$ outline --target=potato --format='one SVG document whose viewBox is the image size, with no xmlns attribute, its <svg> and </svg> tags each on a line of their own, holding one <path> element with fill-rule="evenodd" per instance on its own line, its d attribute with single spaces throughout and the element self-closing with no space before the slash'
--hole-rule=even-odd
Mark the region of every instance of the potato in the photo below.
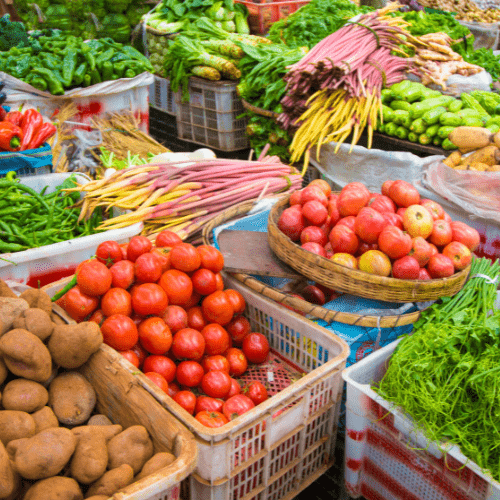
<svg viewBox="0 0 500 500">
<path fill-rule="evenodd" d="M 83 500 L 83 495 L 77 482 L 71 478 L 60 476 L 56 476 L 50 478 L 44 479 L 37 482 L 29 488 L 24 497 L 23 500 Z"/>
<path fill-rule="evenodd" d="M 4 297 L 17 298 L 17 296 L 10 288 L 6 283 L 4 280 L 0 279 L 0 297 Z"/>
<path fill-rule="evenodd" d="M 36 424 L 34 418 L 29 413 L 22 411 L 17 411 L 5 410 L 0 412 L 0 441 L 6 446 L 11 441 L 23 438 L 28 438 L 34 436 L 36 433 Z"/>
<path fill-rule="evenodd" d="M 81 425 L 88 420 L 96 404 L 96 395 L 94 389 L 84 376 L 77 372 L 65 372 L 55 377 L 49 387 L 49 405 L 53 410 L 60 423 L 69 426 L 76 426 Z"/>
<path fill-rule="evenodd" d="M 5 447 L 11 461 L 14 461 L 16 452 L 18 448 L 30 439 L 31 438 L 19 438 L 21 439 L 16 439 L 8 442 L 8 443 Z"/>
<path fill-rule="evenodd" d="M 53 361 L 58 365 L 68 369 L 74 369 L 83 365 L 93 353 L 97 351 L 103 340 L 102 334 L 99 326 L 94 322 L 83 322 L 78 324 L 56 325 L 48 342 L 48 348 L 51 354 Z"/>
<path fill-rule="evenodd" d="M 14 459 L 15 468 L 22 477 L 33 480 L 44 479 L 59 474 L 68 462 L 75 450 L 77 439 L 69 429 L 59 427 L 47 429 L 30 438 L 22 440 L 17 440 L 23 442 L 18 443 Z"/>
<path fill-rule="evenodd" d="M 49 406 L 45 406 L 39 410 L 35 412 L 31 415 L 35 423 L 35 433 L 38 433 L 46 429 L 51 428 L 59 427 L 59 423 L 57 417 Z"/>
<path fill-rule="evenodd" d="M 92 497 L 94 495 L 105 495 L 109 497 L 111 496 L 120 489 L 130 484 L 133 480 L 134 473 L 132 467 L 126 463 L 121 466 L 107 472 L 88 489 L 86 498 Z"/>
<path fill-rule="evenodd" d="M 38 337 L 24 329 L 12 329 L 0 338 L 0 352 L 7 367 L 12 373 L 20 377 L 40 382 L 44 382 L 50 377 L 52 370 L 52 362 L 50 354 L 47 348 Z"/>
<path fill-rule="evenodd" d="M 98 435 L 103 437 L 107 441 L 122 432 L 123 429 L 121 425 L 98 426 L 92 425 L 87 425 L 76 427 L 71 429 L 75 436 L 79 438 L 79 437 L 91 434 L 92 435 Z"/>
<path fill-rule="evenodd" d="M 92 495 L 91 497 L 87 497 L 86 500 L 108 500 L 109 496 L 107 495 Z"/>
<path fill-rule="evenodd" d="M 0 498 L 5 498 L 13 494 L 15 491 L 18 483 L 16 479 L 16 474 L 12 467 L 10 459 L 4 445 L 0 441 Z"/>
<path fill-rule="evenodd" d="M 21 298 L 0 297 L 0 337 L 10 330 L 14 321 L 24 310 L 28 309 L 29 306 L 27 302 Z"/>
<path fill-rule="evenodd" d="M 79 436 L 75 451 L 71 460 L 70 471 L 72 477 L 80 483 L 87 485 L 93 483 L 102 476 L 106 472 L 108 460 L 108 453 L 106 440 L 102 434 L 85 433 Z"/>
<path fill-rule="evenodd" d="M 50 297 L 45 291 L 38 289 L 31 289 L 25 291 L 20 294 L 20 297 L 28 302 L 30 308 L 38 308 L 43 310 L 50 315 L 52 311 L 52 302 Z"/>
<path fill-rule="evenodd" d="M 139 474 L 135 477 L 134 481 L 137 481 L 166 467 L 170 465 L 174 462 L 176 458 L 173 454 L 166 452 L 159 452 L 152 456 L 144 465 L 142 469 Z"/>
<path fill-rule="evenodd" d="M 2 357 L 0 355 L 0 385 L 3 384 L 3 383 L 7 377 L 8 374 L 8 370 Z"/>
<path fill-rule="evenodd" d="M 3 407 L 7 410 L 16 410 L 31 413 L 37 411 L 47 404 L 48 400 L 48 391 L 44 386 L 32 380 L 19 378 L 11 381 L 6 384 L 3 393 Z"/>
<path fill-rule="evenodd" d="M 22 328 L 31 332 L 43 341 L 49 337 L 54 329 L 54 325 L 49 315 L 44 310 L 37 308 L 30 308 L 23 311 L 13 322 L 13 328 Z"/>
<path fill-rule="evenodd" d="M 144 465 L 153 455 L 153 444 L 145 427 L 140 425 L 135 425 L 128 428 L 110 440 L 108 444 L 108 448 L 109 460 L 108 465 L 109 469 L 113 469 L 127 463 L 133 467 L 134 474 L 138 474 Z"/>
<path fill-rule="evenodd" d="M 88 425 L 102 426 L 113 425 L 112 421 L 106 416 L 101 414 L 97 414 L 92 416 L 89 420 L 87 424 Z"/>
</svg>

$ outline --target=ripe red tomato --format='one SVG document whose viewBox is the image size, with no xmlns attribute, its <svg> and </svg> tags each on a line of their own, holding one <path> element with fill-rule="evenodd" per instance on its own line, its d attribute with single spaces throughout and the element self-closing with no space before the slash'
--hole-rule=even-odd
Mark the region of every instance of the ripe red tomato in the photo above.
<svg viewBox="0 0 500 500">
<path fill-rule="evenodd" d="M 105 316 L 102 310 L 103 309 L 96 309 L 98 310 L 94 311 L 88 320 L 96 323 L 99 325 L 101 325 L 105 318 Z"/>
<path fill-rule="evenodd" d="M 159 316 L 163 315 L 168 304 L 168 299 L 167 295 L 162 287 L 154 283 L 145 283 L 137 286 L 131 291 L 132 303 L 132 308 L 137 314 L 145 316 L 148 315 L 155 315 Z"/>
<path fill-rule="evenodd" d="M 284 210 L 280 216 L 277 224 L 279 229 L 287 236 L 293 241 L 297 241 L 300 239 L 300 235 L 302 231 L 306 225 L 306 220 L 300 209 L 295 209 L 295 207 L 300 207 L 300 205 L 295 205 Z"/>
<path fill-rule="evenodd" d="M 164 377 L 167 382 L 172 382 L 175 378 L 177 368 L 173 360 L 166 356 L 158 355 L 150 355 L 145 358 L 143 365 L 143 372 L 154 372 L 158 373 Z"/>
<path fill-rule="evenodd" d="M 148 372 L 144 375 L 148 378 L 160 388 L 163 392 L 168 393 L 169 384 L 168 383 L 164 378 L 163 376 L 155 372 Z"/>
<path fill-rule="evenodd" d="M 143 254 L 150 251 L 152 248 L 152 243 L 146 236 L 138 235 L 131 238 L 128 244 L 127 249 L 127 259 L 133 262 L 135 262 L 138 257 Z"/>
<path fill-rule="evenodd" d="M 162 318 L 169 327 L 173 334 L 180 330 L 188 327 L 188 316 L 186 311 L 182 307 L 175 305 L 169 305 L 166 309 L 162 317 Z"/>
<path fill-rule="evenodd" d="M 237 380 L 233 378 L 231 378 L 231 387 L 228 393 L 224 399 L 226 400 L 233 396 L 241 393 L 241 387 Z"/>
<path fill-rule="evenodd" d="M 172 247 L 182 242 L 182 240 L 177 234 L 169 230 L 165 230 L 160 232 L 157 236 L 155 240 L 155 247 Z"/>
<path fill-rule="evenodd" d="M 222 291 L 224 288 L 224 282 L 222 277 L 220 273 L 217 273 L 216 275 L 217 291 Z"/>
<path fill-rule="evenodd" d="M 266 387 L 262 383 L 258 381 L 252 381 L 243 389 L 243 393 L 251 399 L 255 405 L 257 405 L 268 399 L 268 395 Z"/>
<path fill-rule="evenodd" d="M 138 329 L 140 343 L 149 353 L 161 355 L 169 351 L 172 344 L 172 335 L 170 329 L 160 317 L 149 317 L 141 322 Z"/>
<path fill-rule="evenodd" d="M 240 315 L 241 316 L 235 316 L 226 326 L 226 330 L 229 334 L 235 344 L 241 345 L 245 336 L 251 332 L 251 326 L 249 322 L 245 317 Z"/>
<path fill-rule="evenodd" d="M 327 181 L 323 179 L 313 179 L 309 184 L 309 186 L 312 186 L 319 187 L 327 197 L 329 197 L 331 193 L 331 188 Z"/>
<path fill-rule="evenodd" d="M 241 349 L 235 348 L 231 348 L 226 352 L 226 357 L 229 363 L 229 375 L 238 377 L 243 374 L 246 370 L 248 366 L 247 358 Z"/>
<path fill-rule="evenodd" d="M 355 232 L 358 237 L 365 242 L 370 243 L 376 243 L 379 235 L 387 224 L 386 220 L 380 212 L 370 207 L 363 207 L 356 217 L 355 224 Z"/>
<path fill-rule="evenodd" d="M 234 314 L 241 314 L 245 311 L 246 303 L 244 298 L 241 293 L 236 290 L 232 289 L 226 289 L 224 292 L 232 306 Z"/>
<path fill-rule="evenodd" d="M 206 321 L 203 315 L 202 309 L 199 305 L 188 309 L 187 311 L 187 315 L 188 327 L 201 331 L 206 325 Z"/>
<path fill-rule="evenodd" d="M 264 335 L 256 332 L 251 332 L 253 333 L 248 334 L 243 341 L 242 348 L 244 354 L 248 361 L 255 363 L 263 363 L 267 358 L 270 349 L 268 340 Z"/>
<path fill-rule="evenodd" d="M 72 319 L 78 322 L 82 321 L 96 310 L 99 305 L 99 299 L 96 297 L 86 295 L 88 294 L 83 293 L 79 285 L 77 285 L 69 290 L 62 298 L 62 306 Z"/>
<path fill-rule="evenodd" d="M 222 412 L 223 402 L 222 400 L 203 395 L 198 396 L 195 408 L 195 415 L 201 411 L 215 411 Z"/>
<path fill-rule="evenodd" d="M 225 415 L 219 412 L 215 411 L 202 411 L 197 413 L 195 417 L 200 423 L 207 427 L 212 428 L 217 428 L 221 427 L 229 422 L 229 421 Z"/>
<path fill-rule="evenodd" d="M 135 269 L 135 276 L 138 281 L 145 283 L 150 283 L 157 282 L 160 278 L 162 274 L 162 266 L 158 257 L 149 252 L 139 255 L 136 260 L 134 265 Z"/>
<path fill-rule="evenodd" d="M 129 350 L 131 350 L 137 354 L 139 361 L 139 366 L 140 368 L 143 364 L 145 360 L 148 355 L 147 351 L 143 348 L 139 342 L 138 342 Z"/>
<path fill-rule="evenodd" d="M 79 265 L 76 272 L 76 281 L 83 293 L 90 296 L 100 296 L 107 292 L 111 286 L 112 280 L 112 274 L 105 264 L 96 260 L 87 260 Z"/>
<path fill-rule="evenodd" d="M 171 398 L 175 398 L 173 397 L 181 390 L 178 384 L 174 382 L 170 382 L 169 385 L 167 393 Z"/>
<path fill-rule="evenodd" d="M 172 268 L 185 272 L 191 272 L 197 270 L 201 264 L 201 259 L 200 255 L 195 247 L 188 243 L 180 243 L 173 247 L 170 252 L 170 264 Z"/>
<path fill-rule="evenodd" d="M 200 300 L 202 297 L 200 294 L 195 291 L 194 290 L 189 300 L 182 306 L 187 310 L 195 306 L 199 306 Z"/>
<path fill-rule="evenodd" d="M 337 224 L 331 231 L 329 235 L 329 242 L 331 243 L 332 249 L 334 253 L 348 253 L 354 256 L 359 246 L 359 240 L 354 231 L 350 229 L 347 225 L 343 225 Z"/>
<path fill-rule="evenodd" d="M 326 220 L 328 216 L 328 211 L 325 205 L 324 205 L 318 200 L 311 200 L 302 205 L 302 213 L 305 218 L 307 223 L 317 226 L 321 226 Z"/>
<path fill-rule="evenodd" d="M 389 192 L 388 196 L 400 207 L 408 207 L 412 205 L 420 204 L 420 194 L 414 186 L 407 182 L 403 180 L 396 180 L 390 185 Z"/>
<path fill-rule="evenodd" d="M 217 290 L 217 284 L 215 274 L 211 271 L 207 269 L 201 268 L 194 272 L 191 278 L 192 280 L 194 291 L 201 295 L 209 295 Z"/>
<path fill-rule="evenodd" d="M 201 259 L 201 267 L 209 270 L 216 274 L 220 273 L 224 265 L 224 261 L 222 253 L 216 248 L 212 246 L 206 245 L 199 245 L 197 249 Z"/>
<path fill-rule="evenodd" d="M 178 359 L 202 360 L 205 348 L 205 340 L 203 336 L 199 331 L 190 328 L 186 328 L 181 330 L 174 334 L 171 350 L 174 356 Z"/>
<path fill-rule="evenodd" d="M 403 257 L 409 253 L 413 245 L 411 236 L 407 233 L 395 226 L 386 226 L 379 235 L 378 242 L 379 249 L 392 259 L 397 259 Z"/>
<path fill-rule="evenodd" d="M 206 325 L 201 332 L 205 340 L 205 354 L 210 356 L 224 353 L 230 346 L 230 339 L 229 335 L 225 329 L 220 325 L 216 323 L 211 323 Z"/>
<path fill-rule="evenodd" d="M 121 260 L 111 266 L 110 271 L 112 275 L 112 287 L 127 289 L 133 284 L 134 280 L 134 265 L 131 261 L 127 260 Z"/>
<path fill-rule="evenodd" d="M 353 182 L 348 184 L 344 187 L 339 195 L 337 202 L 338 209 L 341 216 L 356 216 L 363 207 L 367 204 L 371 197 L 370 193 L 366 187 L 361 183 Z"/>
<path fill-rule="evenodd" d="M 229 374 L 229 363 L 226 357 L 222 355 L 209 355 L 211 356 L 206 356 L 202 359 L 201 363 L 205 372 L 214 370 L 225 371 Z"/>
<path fill-rule="evenodd" d="M 122 351 L 118 351 L 119 353 L 133 365 L 137 368 L 139 368 L 140 364 L 139 358 L 135 352 L 133 350 L 129 349 L 130 350 Z"/>
<path fill-rule="evenodd" d="M 193 415 L 196 403 L 196 397 L 194 393 L 190 391 L 186 390 L 182 390 L 175 394 L 173 398 L 176 403 L 177 403 L 183 408 L 190 414 Z"/>
<path fill-rule="evenodd" d="M 303 205 L 312 200 L 316 200 L 321 202 L 325 207 L 328 202 L 328 197 L 325 193 L 321 188 L 322 187 L 312 184 L 310 184 L 303 189 L 302 188 L 301 199 L 301 204 Z"/>
<path fill-rule="evenodd" d="M 153 248 L 150 252 L 158 261 L 161 267 L 161 271 L 162 273 L 170 269 L 170 253 L 163 248 Z"/>
<path fill-rule="evenodd" d="M 224 398 L 228 393 L 231 387 L 231 378 L 228 373 L 223 371 L 218 370 L 210 371 L 203 375 L 201 382 L 201 388 L 205 394 L 211 397 L 218 398 Z"/>
<path fill-rule="evenodd" d="M 374 198 L 369 202 L 368 207 L 372 208 L 380 213 L 396 213 L 396 206 L 392 199 L 387 196 L 383 195 L 379 195 Z"/>
<path fill-rule="evenodd" d="M 122 288 L 110 288 L 101 299 L 101 308 L 105 316 L 110 316 L 114 314 L 122 314 L 129 317 L 132 313 L 132 301 L 130 293 Z"/>
<path fill-rule="evenodd" d="M 184 306 L 191 298 L 193 291 L 193 285 L 190 277 L 185 273 L 175 269 L 171 269 L 162 274 L 159 284 L 165 291 L 168 297 L 170 304 Z"/>
<path fill-rule="evenodd" d="M 255 405 L 252 400 L 248 397 L 242 394 L 237 395 L 233 396 L 226 401 L 223 406 L 223 412 L 226 417 L 230 420 L 234 419 L 255 407 Z"/>
<path fill-rule="evenodd" d="M 95 254 L 98 261 L 104 264 L 109 268 L 115 263 L 123 259 L 123 254 L 121 249 L 119 245 L 116 241 L 109 240 L 103 242 L 98 246 Z"/>
<path fill-rule="evenodd" d="M 202 303 L 202 310 L 204 316 L 208 321 L 222 325 L 228 324 L 231 320 L 234 313 L 232 305 L 224 291 L 217 291 L 205 297 Z"/>
<path fill-rule="evenodd" d="M 101 327 L 104 343 L 119 351 L 125 351 L 133 348 L 137 342 L 139 337 L 138 331 L 136 326 L 132 319 L 127 316 L 116 314 L 106 318 Z"/>
<path fill-rule="evenodd" d="M 177 381 L 181 386 L 190 387 L 196 387 L 200 384 L 205 373 L 203 367 L 199 363 L 195 361 L 188 360 L 186 361 L 182 361 L 178 364 L 176 373 L 176 377 Z"/>
</svg>

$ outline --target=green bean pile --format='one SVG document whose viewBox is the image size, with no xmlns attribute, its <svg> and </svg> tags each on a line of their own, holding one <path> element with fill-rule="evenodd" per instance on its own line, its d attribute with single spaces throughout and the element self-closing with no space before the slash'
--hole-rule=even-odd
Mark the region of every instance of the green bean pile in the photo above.
<svg viewBox="0 0 500 500">
<path fill-rule="evenodd" d="M 79 222 L 80 208 L 71 208 L 79 200 L 79 193 L 65 193 L 64 189 L 75 187 L 76 183 L 74 176 L 69 178 L 53 192 L 46 195 L 47 186 L 39 193 L 19 182 L 10 171 L 5 178 L 0 180 L 0 253 L 16 252 L 64 241 L 92 234 L 99 231 L 95 229 L 102 221 L 102 210 L 95 211 L 90 218 Z"/>
</svg>

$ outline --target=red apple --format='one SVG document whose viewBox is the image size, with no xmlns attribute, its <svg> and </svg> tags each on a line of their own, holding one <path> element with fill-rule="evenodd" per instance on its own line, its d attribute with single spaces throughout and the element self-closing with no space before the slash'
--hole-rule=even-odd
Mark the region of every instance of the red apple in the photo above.
<svg viewBox="0 0 500 500">
<path fill-rule="evenodd" d="M 431 235 L 433 228 L 433 222 L 434 222 L 430 213 L 424 206 L 416 204 L 408 207 L 405 212 L 403 219 L 403 225 L 405 230 L 409 233 L 411 237 L 421 236 L 425 239 Z"/>
<path fill-rule="evenodd" d="M 435 279 L 438 278 L 444 278 L 449 277 L 453 275 L 455 271 L 453 261 L 448 257 L 442 254 L 438 254 L 432 255 L 427 265 L 427 269 L 431 278 Z"/>
<path fill-rule="evenodd" d="M 362 240 L 368 243 L 376 243 L 379 235 L 386 224 L 386 221 L 381 213 L 370 207 L 364 207 L 359 212 L 355 220 L 355 233 Z"/>
<path fill-rule="evenodd" d="M 394 261 L 392 268 L 392 277 L 400 279 L 410 279 L 408 280 L 418 279 L 420 270 L 420 266 L 418 262 L 414 257 L 408 255 Z"/>
<path fill-rule="evenodd" d="M 420 268 L 418 280 L 430 280 L 431 278 L 426 268 Z"/>
<path fill-rule="evenodd" d="M 307 285 L 301 292 L 301 294 L 307 302 L 323 306 L 326 302 L 326 298 L 324 293 L 321 289 L 314 285 Z"/>
<path fill-rule="evenodd" d="M 454 221 L 450 223 L 452 231 L 452 241 L 457 241 L 462 243 L 469 248 L 472 252 L 478 248 L 480 241 L 480 237 L 478 231 L 470 226 L 460 221 Z"/>
<path fill-rule="evenodd" d="M 414 257 L 419 263 L 420 267 L 424 267 L 428 262 L 431 256 L 432 252 L 432 248 L 428 241 L 420 236 L 418 236 L 412 239 L 412 247 L 408 255 Z"/>
<path fill-rule="evenodd" d="M 470 264 L 472 257 L 471 251 L 464 244 L 457 241 L 453 241 L 446 246 L 441 253 L 446 256 L 452 260 L 455 270 L 459 271 L 464 269 Z"/>
<path fill-rule="evenodd" d="M 337 298 L 339 295 L 336 291 L 318 283 L 314 283 L 315 286 L 321 290 L 324 294 L 326 303 L 329 302 L 335 298 Z"/>
<path fill-rule="evenodd" d="M 289 201 L 290 206 L 297 205 L 301 205 L 301 202 L 302 190 L 296 190 L 298 191 L 294 191 L 290 196 Z"/>
<path fill-rule="evenodd" d="M 309 201 L 314 200 L 320 201 L 326 208 L 328 202 L 328 198 L 321 189 L 317 186 L 311 185 L 313 186 L 309 185 L 302 190 L 301 200 L 302 206 Z"/>
<path fill-rule="evenodd" d="M 323 179 L 315 179 L 309 183 L 309 186 L 314 186 L 320 188 L 324 193 L 327 197 L 329 197 L 331 193 L 331 188 L 327 181 Z"/>
<path fill-rule="evenodd" d="M 359 257 L 358 262 L 358 266 L 359 270 L 369 273 L 387 277 L 391 274 L 391 262 L 388 256 L 384 253 L 378 250 L 370 250 Z"/>
<path fill-rule="evenodd" d="M 305 227 L 305 219 L 298 205 L 299 209 L 296 209 L 297 205 L 293 206 L 284 210 L 279 219 L 277 224 L 279 229 L 287 236 L 293 241 L 298 241 L 300 237 L 301 232 Z"/>
<path fill-rule="evenodd" d="M 317 243 L 313 242 L 308 242 L 303 244 L 302 243 L 301 247 L 306 250 L 321 256 L 326 257 L 326 252 L 324 248 L 324 247 Z"/>
<path fill-rule="evenodd" d="M 431 248 L 431 258 L 434 255 L 439 253 L 439 251 L 435 244 L 429 243 L 429 244 Z"/>
<path fill-rule="evenodd" d="M 397 259 L 406 256 L 412 248 L 412 241 L 411 237 L 396 226 L 386 226 L 382 231 L 378 239 L 378 243 L 379 249 L 392 259 Z"/>
<path fill-rule="evenodd" d="M 340 219 L 340 215 L 337 204 L 337 198 L 332 199 L 330 198 L 328 202 L 327 207 L 328 213 L 331 218 L 331 224 L 332 226 L 336 224 L 339 220 Z"/>
<path fill-rule="evenodd" d="M 332 261 L 349 268 L 352 269 L 357 269 L 358 267 L 358 260 L 352 255 L 348 253 L 338 252 L 340 253 L 336 253 L 329 259 Z"/>
<path fill-rule="evenodd" d="M 398 215 L 399 214 L 388 212 L 386 212 L 382 214 L 387 224 L 385 225 L 393 225 L 400 228 L 402 231 L 403 229 L 403 221 L 402 216 Z"/>
<path fill-rule="evenodd" d="M 323 247 L 327 244 L 328 240 L 327 233 L 321 228 L 313 225 L 307 227 L 301 232 L 300 239 L 301 244 L 309 242 L 314 242 L 319 244 Z"/>
<path fill-rule="evenodd" d="M 409 183 L 403 180 L 396 180 L 390 187 L 388 196 L 400 207 L 408 207 L 412 205 L 418 204 L 420 201 L 420 195 L 415 187 Z"/>
<path fill-rule="evenodd" d="M 403 218 L 406 211 L 406 208 L 401 207 L 397 209 L 396 214 L 400 216 L 402 218 Z"/>
<path fill-rule="evenodd" d="M 353 231 L 355 231 L 355 223 L 356 217 L 354 216 L 348 216 L 340 219 L 335 225 L 336 226 L 342 226 L 342 225 L 347 227 Z"/>
<path fill-rule="evenodd" d="M 324 223 L 328 216 L 328 212 L 326 207 L 318 200 L 310 200 L 302 205 L 302 213 L 306 219 L 306 221 L 316 226 L 320 226 Z"/>
<path fill-rule="evenodd" d="M 447 222 L 441 219 L 437 219 L 439 220 L 434 220 L 432 233 L 429 238 L 430 242 L 439 247 L 444 246 L 451 242 L 452 238 L 452 231 L 450 223 Z"/>
<path fill-rule="evenodd" d="M 443 214 L 442 219 L 450 223 L 451 225 L 452 219 L 448 213 L 444 211 Z"/>
<path fill-rule="evenodd" d="M 420 204 L 426 208 L 430 212 L 433 219 L 433 220 L 442 219 L 444 214 L 444 210 L 440 204 L 432 200 L 428 199 L 421 199 Z"/>
<path fill-rule="evenodd" d="M 338 226 L 337 224 L 331 231 L 329 235 L 329 239 L 334 253 L 342 252 L 347 253 L 354 255 L 357 250 L 359 245 L 359 241 L 354 231 L 353 231 L 344 225 Z"/>
<path fill-rule="evenodd" d="M 393 180 L 387 180 L 382 184 L 381 189 L 382 196 L 383 195 L 389 197 L 389 192 L 390 188 L 394 182 Z"/>
<path fill-rule="evenodd" d="M 348 183 L 342 190 L 339 196 L 337 205 L 341 216 L 354 216 L 358 214 L 361 209 L 367 204 L 370 198 L 370 193 L 366 187 L 361 183 Z"/>
<path fill-rule="evenodd" d="M 378 196 L 374 198 L 369 202 L 368 206 L 381 213 L 389 212 L 394 214 L 396 211 L 396 206 L 392 200 L 392 199 L 387 196 L 382 195 L 378 195 Z"/>
</svg>

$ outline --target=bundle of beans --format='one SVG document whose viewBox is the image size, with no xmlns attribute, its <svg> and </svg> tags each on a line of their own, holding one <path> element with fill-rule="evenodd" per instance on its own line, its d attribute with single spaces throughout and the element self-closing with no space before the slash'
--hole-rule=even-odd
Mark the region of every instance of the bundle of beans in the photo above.
<svg viewBox="0 0 500 500">
<path fill-rule="evenodd" d="M 352 145 L 356 143 L 364 129 L 368 125 L 369 147 L 377 116 L 381 111 L 380 90 L 385 85 L 390 85 L 404 79 L 404 71 L 408 66 L 408 60 L 391 54 L 391 52 L 402 53 L 397 44 L 401 43 L 412 44 L 415 40 L 404 28 L 409 25 L 399 17 L 388 17 L 388 13 L 399 9 L 399 4 L 393 3 L 382 9 L 362 16 L 357 22 L 350 22 L 320 42 L 296 64 L 291 67 L 285 78 L 287 85 L 286 95 L 282 100 L 283 113 L 279 115 L 278 121 L 285 130 L 296 131 L 291 147 L 293 163 L 306 151 L 305 162 L 307 166 L 310 148 L 316 144 L 319 152 L 320 145 L 335 139 L 339 145 L 354 131 Z"/>
<path fill-rule="evenodd" d="M 145 225 L 143 234 L 150 235 L 166 229 L 176 232 L 182 239 L 190 237 L 202 228 L 205 222 L 219 213 L 238 203 L 267 195 L 296 190 L 301 187 L 302 179 L 296 169 L 280 162 L 279 158 L 266 156 L 256 161 L 248 161 L 228 159 L 213 159 L 188 162 L 184 161 L 167 162 L 137 166 L 115 172 L 111 177 L 89 182 L 76 188 L 87 195 L 78 203 L 82 207 L 80 218 L 88 218 L 97 206 L 105 206 L 107 211 L 114 207 L 126 210 L 133 210 L 103 223 L 98 227 L 105 230 L 119 228 L 143 221 Z"/>
</svg>

